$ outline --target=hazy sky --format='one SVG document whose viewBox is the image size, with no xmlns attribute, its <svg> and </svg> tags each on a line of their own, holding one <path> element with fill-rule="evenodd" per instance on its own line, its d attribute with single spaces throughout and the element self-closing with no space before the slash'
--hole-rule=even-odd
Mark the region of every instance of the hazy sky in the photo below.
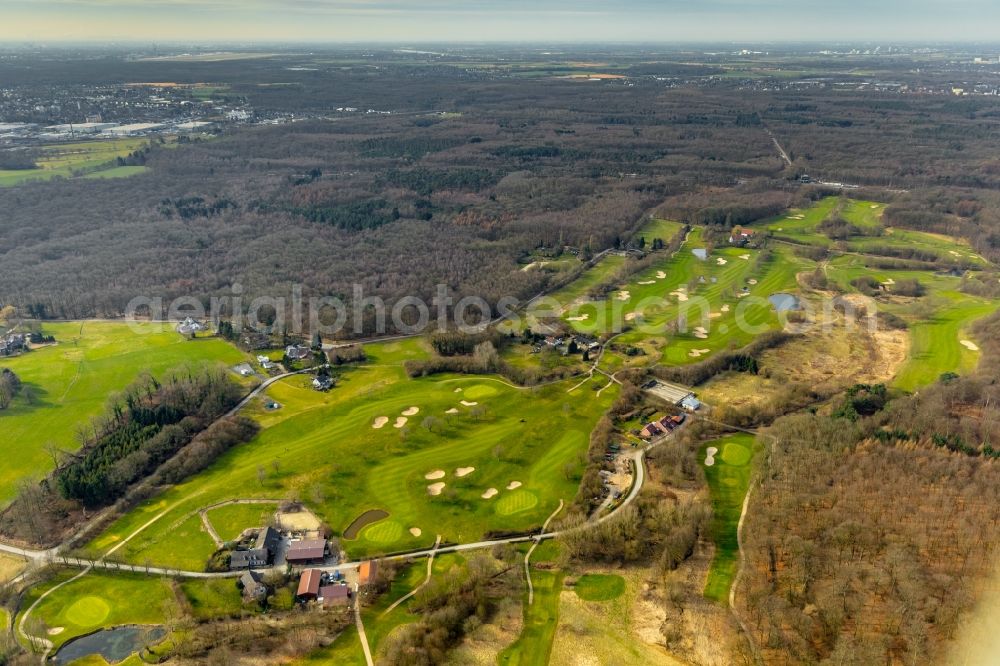
<svg viewBox="0 0 1000 666">
<path fill-rule="evenodd" d="M 0 41 L 47 40 L 204 40 L 403 41 L 712 41 L 745 40 L 792 41 L 875 40 L 885 42 L 920 40 L 1000 40 L 1000 0 L 441 0 L 0 0 Z"/>
</svg>

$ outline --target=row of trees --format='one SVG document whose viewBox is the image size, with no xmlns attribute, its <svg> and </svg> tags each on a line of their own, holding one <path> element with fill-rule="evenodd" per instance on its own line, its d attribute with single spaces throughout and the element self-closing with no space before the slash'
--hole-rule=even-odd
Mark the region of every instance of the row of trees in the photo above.
<svg viewBox="0 0 1000 666">
<path fill-rule="evenodd" d="M 12 371 L 6 368 L 0 368 L 0 410 L 7 409 L 21 389 L 22 385 L 20 378 Z"/>
</svg>

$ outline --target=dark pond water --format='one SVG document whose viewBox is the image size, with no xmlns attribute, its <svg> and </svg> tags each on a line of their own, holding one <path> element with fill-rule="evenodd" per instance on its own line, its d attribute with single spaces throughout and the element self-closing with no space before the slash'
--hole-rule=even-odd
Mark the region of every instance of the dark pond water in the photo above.
<svg viewBox="0 0 1000 666">
<path fill-rule="evenodd" d="M 124 660 L 144 647 L 143 642 L 143 633 L 148 631 L 150 644 L 163 639 L 167 633 L 165 627 L 155 626 L 141 626 L 129 625 L 101 631 L 69 641 L 56 654 L 53 663 L 66 664 L 82 658 L 97 654 L 102 656 L 107 662 L 113 664 Z"/>
</svg>

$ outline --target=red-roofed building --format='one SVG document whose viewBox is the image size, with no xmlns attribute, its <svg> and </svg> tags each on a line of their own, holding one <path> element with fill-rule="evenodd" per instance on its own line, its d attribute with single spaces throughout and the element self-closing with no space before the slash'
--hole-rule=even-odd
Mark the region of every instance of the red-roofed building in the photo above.
<svg viewBox="0 0 1000 666">
<path fill-rule="evenodd" d="M 377 572 L 377 561 L 363 561 L 359 568 L 359 579 L 358 584 L 362 587 L 370 585 L 374 582 Z"/>
<path fill-rule="evenodd" d="M 328 608 L 340 606 L 349 606 L 351 594 L 350 589 L 347 585 L 328 585 L 320 588 L 319 593 L 319 600 L 322 604 L 324 608 Z"/>
<path fill-rule="evenodd" d="M 322 579 L 322 571 L 314 569 L 308 569 L 301 576 L 297 592 L 297 599 L 305 601 L 314 600 L 319 596 Z"/>
<path fill-rule="evenodd" d="M 321 564 L 326 560 L 327 541 L 324 539 L 307 540 L 295 541 L 291 543 L 285 557 L 287 563 L 294 565 L 311 564 Z"/>
</svg>

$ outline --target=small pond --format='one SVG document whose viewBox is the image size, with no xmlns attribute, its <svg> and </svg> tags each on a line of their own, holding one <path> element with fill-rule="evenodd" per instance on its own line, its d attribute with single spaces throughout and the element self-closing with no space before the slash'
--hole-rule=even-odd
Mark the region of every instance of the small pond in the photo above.
<svg viewBox="0 0 1000 666">
<path fill-rule="evenodd" d="M 701 248 L 692 249 L 692 253 L 699 259 L 703 261 L 707 260 L 708 256 L 708 252 L 707 249 Z"/>
<path fill-rule="evenodd" d="M 67 664 L 79 659 L 93 655 L 99 655 L 110 664 L 121 662 L 148 644 L 159 642 L 168 634 L 163 626 L 144 626 L 128 625 L 101 631 L 69 641 L 58 651 L 52 662 L 58 664 Z"/>
<path fill-rule="evenodd" d="M 775 293 L 768 299 L 778 312 L 796 311 L 801 309 L 801 303 L 798 297 L 792 294 L 784 293 Z"/>
</svg>

